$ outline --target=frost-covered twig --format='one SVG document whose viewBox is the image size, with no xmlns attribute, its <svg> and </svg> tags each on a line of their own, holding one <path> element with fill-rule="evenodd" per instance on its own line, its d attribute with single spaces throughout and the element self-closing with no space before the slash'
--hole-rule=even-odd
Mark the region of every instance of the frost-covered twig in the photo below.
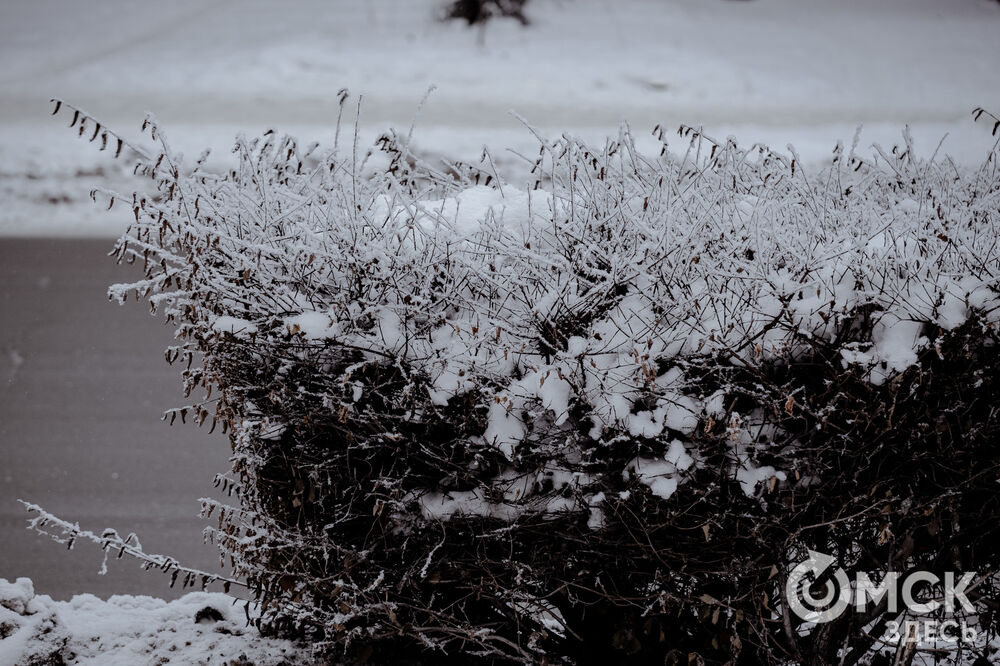
<svg viewBox="0 0 1000 666">
<path fill-rule="evenodd" d="M 220 581 L 228 593 L 231 585 L 246 587 L 243 582 L 224 576 L 213 574 L 183 566 L 173 557 L 145 552 L 137 536 L 132 532 L 123 539 L 115 529 L 105 528 L 100 535 L 82 528 L 78 523 L 71 523 L 52 514 L 36 504 L 18 500 L 28 512 L 38 514 L 29 520 L 29 528 L 71 549 L 77 540 L 86 540 L 97 544 L 106 552 L 117 551 L 117 558 L 127 555 L 141 562 L 143 568 L 147 570 L 155 568 L 171 576 L 170 587 L 174 586 L 181 575 L 182 588 L 193 586 L 200 580 L 200 589 L 204 590 L 210 585 Z M 58 533 L 50 530 L 51 528 L 58 528 Z"/>
</svg>

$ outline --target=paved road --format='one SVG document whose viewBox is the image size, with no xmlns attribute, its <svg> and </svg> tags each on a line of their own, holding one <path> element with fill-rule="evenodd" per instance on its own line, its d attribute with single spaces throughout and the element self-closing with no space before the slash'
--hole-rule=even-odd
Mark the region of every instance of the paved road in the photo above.
<svg viewBox="0 0 1000 666">
<path fill-rule="evenodd" d="M 60 600 L 84 591 L 104 596 L 115 593 L 173 596 L 165 576 L 140 571 L 134 562 L 111 560 L 108 575 L 97 575 L 103 558 L 98 547 L 79 545 L 72 551 L 25 529 L 25 513 L 16 498 L 34 501 L 60 516 L 96 530 L 111 526 L 123 533 L 137 531 L 147 551 L 170 554 L 191 565 L 219 570 L 216 551 L 201 543 L 198 497 L 211 495 L 214 474 L 227 469 L 228 443 L 217 433 L 211 436 L 191 425 L 170 427 L 158 419 L 165 409 L 182 403 L 179 369 L 166 365 L 161 351 L 172 341 L 172 331 L 132 301 L 122 307 L 105 299 L 106 285 L 127 280 L 138 271 L 117 265 L 106 255 L 113 243 L 108 240 L 0 239 L 0 577 L 30 576 L 39 591 Z"/>
</svg>

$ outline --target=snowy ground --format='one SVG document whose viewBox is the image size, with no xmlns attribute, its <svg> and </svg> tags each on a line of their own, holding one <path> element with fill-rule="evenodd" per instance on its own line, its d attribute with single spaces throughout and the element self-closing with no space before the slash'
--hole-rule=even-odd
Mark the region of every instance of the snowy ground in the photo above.
<svg viewBox="0 0 1000 666">
<path fill-rule="evenodd" d="M 0 578 L 0 665 L 51 664 L 110 666 L 132 666 L 136 664 L 200 664 L 263 665 L 285 663 L 306 663 L 309 651 L 288 641 L 263 637 L 245 622 L 249 611 L 244 603 L 222 593 L 191 593 L 171 602 L 146 596 L 113 596 L 105 601 L 88 594 L 76 596 L 71 601 L 58 602 L 45 595 L 35 595 L 31 579 L 20 578 L 12 582 Z"/>
<path fill-rule="evenodd" d="M 903 123 L 912 123 L 919 148 L 931 153 L 942 135 L 951 133 L 942 150 L 966 161 L 983 157 L 985 128 L 972 125 L 968 113 L 976 106 L 999 109 L 1000 5 L 993 0 L 837 0 L 669 0 L 536 0 L 529 5 L 530 28 L 509 21 L 495 22 L 482 31 L 434 20 L 443 0 L 396 0 L 282 3 L 178 0 L 169 4 L 112 0 L 99 3 L 44 0 L 0 5 L 0 235 L 116 235 L 128 213 L 105 214 L 86 196 L 92 186 L 110 183 L 127 189 L 116 165 L 48 117 L 48 99 L 59 95 L 123 131 L 136 134 L 145 110 L 154 111 L 169 130 L 174 144 L 192 157 L 208 144 L 224 153 L 236 131 L 259 132 L 271 126 L 311 139 L 329 141 L 337 111 L 336 93 L 341 87 L 366 95 L 360 123 L 365 140 L 391 125 L 406 130 L 423 94 L 432 83 L 438 87 L 421 114 L 416 147 L 457 158 L 475 158 L 485 143 L 500 155 L 506 147 L 530 149 L 534 140 L 508 112 L 512 109 L 548 132 L 569 131 L 598 140 L 626 118 L 642 137 L 657 123 L 703 125 L 709 134 L 766 142 L 780 148 L 793 141 L 804 158 L 825 158 L 837 139 L 849 140 L 857 123 L 865 123 L 864 142 L 893 143 Z"/>
</svg>

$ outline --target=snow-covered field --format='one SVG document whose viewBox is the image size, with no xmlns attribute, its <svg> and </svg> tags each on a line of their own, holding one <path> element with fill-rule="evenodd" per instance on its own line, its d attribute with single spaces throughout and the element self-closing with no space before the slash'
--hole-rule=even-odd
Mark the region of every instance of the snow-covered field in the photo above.
<svg viewBox="0 0 1000 666">
<path fill-rule="evenodd" d="M 525 29 L 513 21 L 495 21 L 483 31 L 435 21 L 443 0 L 395 0 L 281 3 L 179 1 L 165 4 L 116 0 L 93 3 L 45 0 L 0 5 L 0 235 L 116 235 L 127 221 L 127 212 L 106 214 L 88 201 L 91 187 L 109 183 L 126 190 L 121 167 L 48 117 L 50 97 L 63 97 L 125 133 L 137 135 L 145 110 L 156 112 L 176 147 L 192 157 L 208 145 L 224 156 L 236 132 L 258 133 L 271 126 L 318 142 L 332 139 L 340 87 L 365 96 L 361 116 L 362 146 L 390 125 L 406 130 L 428 86 L 437 86 L 422 112 L 415 137 L 417 148 L 455 158 L 476 158 L 485 143 L 503 157 L 505 148 L 531 150 L 535 140 L 509 112 L 513 110 L 549 133 L 571 132 L 597 140 L 627 120 L 642 138 L 656 125 L 703 124 L 708 134 L 765 142 L 782 149 L 792 141 L 805 159 L 825 159 L 837 139 L 849 140 L 857 123 L 866 124 L 862 143 L 898 141 L 901 125 L 911 123 L 919 149 L 931 153 L 946 132 L 950 136 L 941 150 L 965 161 L 982 159 L 984 127 L 974 127 L 968 117 L 973 107 L 1000 108 L 1000 4 L 992 0 L 755 0 L 746 3 L 723 0 L 536 0 L 527 7 L 533 24 Z"/>
<path fill-rule="evenodd" d="M 627 120 L 650 151 L 660 148 L 648 133 L 653 126 L 704 125 L 705 133 L 767 143 L 781 149 L 792 142 L 808 163 L 822 162 L 838 139 L 848 140 L 863 122 L 862 146 L 897 142 L 902 125 L 910 124 L 919 150 L 930 154 L 947 133 L 940 150 L 963 162 L 978 162 L 990 147 L 988 126 L 972 124 L 969 112 L 979 105 L 1000 113 L 1000 4 L 992 0 L 615 0 L 533 0 L 528 7 L 531 27 L 500 20 L 481 30 L 435 20 L 443 0 L 381 0 L 285 3 L 181 0 L 169 2 L 38 0 L 0 5 L 0 236 L 113 237 L 132 219 L 125 207 L 108 212 L 90 201 L 89 190 L 102 186 L 131 191 L 129 169 L 66 130 L 64 117 L 50 118 L 49 98 L 61 96 L 127 135 L 136 136 L 145 111 L 157 113 L 175 148 L 192 157 L 210 145 L 221 162 L 236 132 L 258 133 L 269 127 L 321 142 L 332 141 L 341 87 L 364 96 L 358 124 L 362 149 L 389 126 L 407 130 L 427 89 L 437 86 L 418 116 L 414 146 L 425 154 L 475 160 L 488 144 L 503 167 L 515 161 L 504 149 L 531 152 L 536 141 L 512 110 L 547 134 L 569 132 L 596 141 Z M 30 582 L 0 583 L 0 663 L 17 663 L 55 646 L 68 663 L 227 663 L 243 654 L 258 664 L 297 658 L 294 645 L 262 639 L 244 626 L 242 609 L 222 595 L 192 594 L 170 603 L 148 597 L 113 597 L 106 602 L 85 594 L 64 602 L 34 595 Z M 224 619 L 196 624 L 194 616 L 205 607 L 215 608 Z M 19 576 L 5 567 L 7 542 L 0 536 L 0 576 Z M 20 315 L 4 303 L 0 325 L 7 328 Z M 18 442 L 2 439 L 0 454 L 8 455 Z M 15 498 L 5 491 L 0 500 L 12 504 Z"/>
</svg>

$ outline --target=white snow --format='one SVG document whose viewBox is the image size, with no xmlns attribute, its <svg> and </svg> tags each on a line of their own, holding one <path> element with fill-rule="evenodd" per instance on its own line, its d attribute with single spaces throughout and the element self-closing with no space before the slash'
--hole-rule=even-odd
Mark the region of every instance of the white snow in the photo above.
<svg viewBox="0 0 1000 666">
<path fill-rule="evenodd" d="M 26 614 L 29 604 L 34 597 L 34 589 L 31 579 L 21 577 L 12 582 L 0 578 L 0 606 L 18 615 L 22 615 Z"/>
<path fill-rule="evenodd" d="M 663 499 L 668 499 L 673 495 L 682 479 L 680 473 L 692 467 L 694 460 L 687 452 L 682 442 L 678 440 L 673 440 L 667 453 L 663 458 L 638 457 L 628 464 L 625 471 L 625 478 L 633 477 L 649 488 L 652 494 Z"/>
<path fill-rule="evenodd" d="M 765 482 L 770 482 L 771 478 L 781 481 L 786 480 L 786 473 L 777 470 L 772 466 L 764 466 L 756 467 L 747 461 L 739 465 L 736 475 L 737 480 L 740 482 L 742 489 L 747 496 L 752 497 L 756 494 L 758 484 Z"/>
<path fill-rule="evenodd" d="M 514 447 L 526 434 L 526 428 L 519 415 L 514 413 L 504 402 L 494 402 L 490 407 L 488 422 L 488 426 L 484 434 L 484 439 L 503 453 L 506 458 L 511 459 L 513 455 Z"/>
<path fill-rule="evenodd" d="M 284 319 L 285 327 L 291 332 L 298 333 L 309 339 L 321 339 L 334 336 L 336 330 L 333 324 L 333 318 L 327 313 L 312 311 L 308 311 Z"/>
<path fill-rule="evenodd" d="M 217 332 L 222 333 L 229 333 L 238 336 L 251 334 L 257 331 L 256 325 L 251 322 L 231 316 L 226 315 L 215 318 L 210 327 Z"/>
<path fill-rule="evenodd" d="M 566 622 L 560 610 L 554 605 L 543 599 L 522 595 L 513 601 L 507 602 L 510 607 L 521 613 L 530 617 L 540 624 L 547 630 L 560 637 L 565 637 Z"/>
<path fill-rule="evenodd" d="M 539 488 L 548 487 L 557 492 L 563 492 L 566 488 L 581 489 L 593 483 L 594 479 L 589 474 L 557 467 L 543 467 L 532 472 L 518 474 L 509 467 L 489 482 L 488 487 L 493 489 L 502 488 L 502 497 L 489 497 L 483 489 L 462 491 L 411 493 L 403 502 L 417 499 L 423 518 L 446 521 L 455 516 L 474 516 L 494 518 L 511 523 L 527 511 L 551 515 L 577 510 L 580 503 L 573 497 L 556 496 L 542 501 L 536 501 Z M 597 513 L 604 498 L 602 492 L 587 498 L 587 505 L 591 507 L 590 523 L 596 528 L 604 521 Z"/>
<path fill-rule="evenodd" d="M 475 516 L 495 518 L 508 522 L 514 521 L 521 513 L 521 508 L 512 503 L 504 502 L 490 502 L 480 490 L 471 491 L 453 491 L 449 493 L 428 493 L 419 498 L 419 502 L 423 518 L 446 521 L 456 515 L 465 516 Z"/>
<path fill-rule="evenodd" d="M 300 663 L 309 660 L 309 648 L 286 640 L 262 637 L 255 628 L 247 626 L 247 613 L 255 617 L 255 609 L 246 607 L 246 602 L 225 594 L 194 592 L 170 602 L 146 596 L 113 596 L 104 601 L 90 594 L 77 595 L 68 601 L 53 601 L 48 595 L 35 595 L 31 581 L 20 577 L 13 583 L 0 578 L 0 663 L 18 666 L 34 663 L 64 663 L 70 666 L 132 666 L 136 664 L 206 664 L 229 663 L 242 657 L 259 666 L 282 663 Z"/>
<path fill-rule="evenodd" d="M 483 185 L 478 185 L 463 190 L 455 196 L 446 199 L 421 202 L 422 215 L 420 221 L 426 228 L 435 229 L 443 224 L 450 235 L 461 237 L 492 226 L 513 227 L 525 227 L 534 218 L 550 219 L 549 195 L 540 191 L 525 192 L 511 187 L 505 191 Z"/>
<path fill-rule="evenodd" d="M 882 383 L 884 379 L 917 363 L 917 352 L 928 342 L 919 335 L 923 327 L 921 322 L 903 319 L 897 316 L 887 315 L 877 322 L 872 332 L 875 358 L 883 363 L 887 373 L 877 366 L 873 371 L 873 383 Z"/>
<path fill-rule="evenodd" d="M 756 497 L 761 489 L 759 484 L 764 483 L 764 491 L 769 492 L 774 488 L 770 484 L 787 480 L 787 473 L 769 465 L 756 465 L 752 459 L 751 450 L 757 443 L 773 442 L 779 433 L 778 429 L 764 414 L 763 410 L 757 409 L 744 418 L 734 412 L 730 426 L 730 439 L 733 443 L 731 454 L 732 470 L 744 493 L 749 497 Z"/>
</svg>

